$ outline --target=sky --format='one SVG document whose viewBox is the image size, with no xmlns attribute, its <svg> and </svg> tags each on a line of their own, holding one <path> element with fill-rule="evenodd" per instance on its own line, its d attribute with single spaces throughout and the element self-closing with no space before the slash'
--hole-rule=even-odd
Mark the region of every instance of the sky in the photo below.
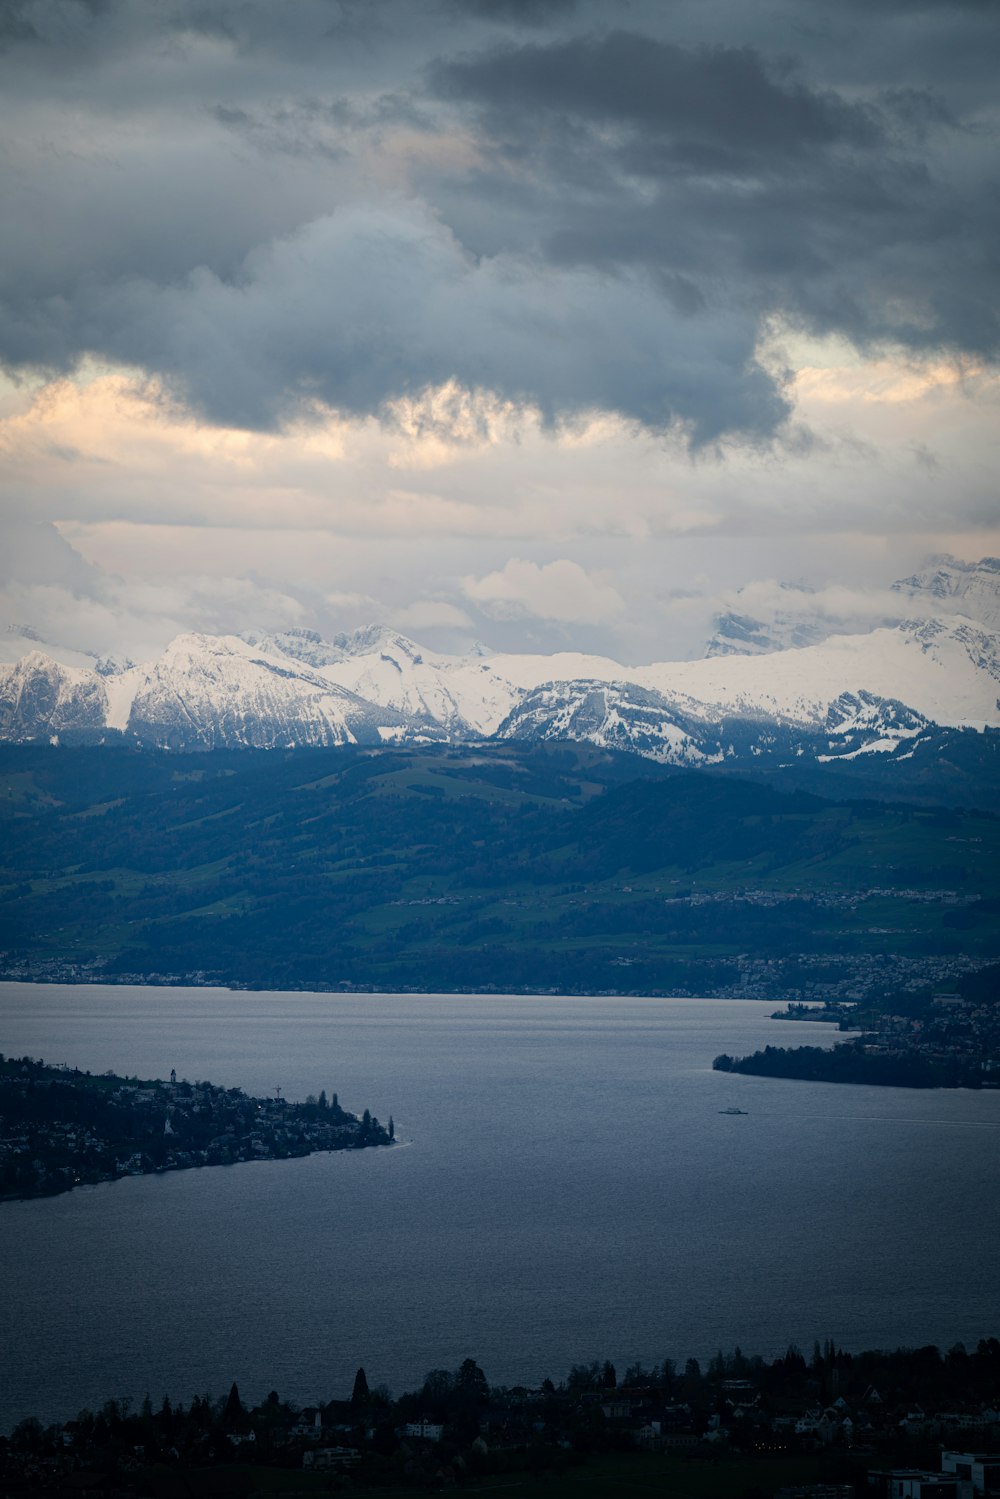
<svg viewBox="0 0 1000 1499">
<path fill-rule="evenodd" d="M 847 625 L 877 618 L 888 584 L 940 553 L 970 560 L 1000 551 L 997 462 L 1000 326 L 1000 3 L 982 0 L 281 0 L 0 0 L 0 627 L 23 626 L 58 644 L 144 659 L 181 631 L 342 630 L 381 620 L 433 647 L 596 651 L 632 662 L 700 655 L 717 611 L 748 604 L 762 616 L 794 599 Z"/>
</svg>

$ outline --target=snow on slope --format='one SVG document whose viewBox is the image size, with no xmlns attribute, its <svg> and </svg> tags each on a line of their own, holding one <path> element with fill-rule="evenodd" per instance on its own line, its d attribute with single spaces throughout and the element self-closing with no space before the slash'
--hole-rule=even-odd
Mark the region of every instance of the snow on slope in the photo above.
<svg viewBox="0 0 1000 1499">
<path fill-rule="evenodd" d="M 714 720 L 723 715 L 776 718 L 792 722 L 820 724 L 831 704 L 845 693 L 865 692 L 904 703 L 944 726 L 1000 723 L 997 702 L 1000 667 L 1000 637 L 956 615 L 914 625 L 880 629 L 861 635 L 833 636 L 819 644 L 753 656 L 735 655 L 630 668 L 609 658 L 570 653 L 454 657 L 427 651 L 404 637 L 379 627 L 336 640 L 338 649 L 350 645 L 351 655 L 318 671 L 324 678 L 413 719 L 438 722 L 453 737 L 488 736 L 495 733 L 524 695 L 550 683 L 627 683 L 662 694 L 678 712 Z"/>
<path fill-rule="evenodd" d="M 931 740 L 939 730 L 925 718 L 900 702 L 864 692 L 844 693 L 830 705 L 821 723 L 781 722 L 772 718 L 736 716 L 705 717 L 702 704 L 673 698 L 631 684 L 585 681 L 548 683 L 527 692 L 497 730 L 497 738 L 534 742 L 553 740 L 586 740 L 602 747 L 634 753 L 669 764 L 692 766 L 728 763 L 787 764 L 805 757 L 821 763 L 850 760 L 866 753 L 896 754 L 901 748 L 911 751 L 917 742 Z"/>
<path fill-rule="evenodd" d="M 691 662 L 657 664 L 628 672 L 629 679 L 670 696 L 678 692 L 701 703 L 705 712 L 764 716 L 805 723 L 820 723 L 834 699 L 860 690 L 900 701 L 938 724 L 952 726 L 1000 725 L 1000 636 L 956 616 L 909 627 L 879 629 L 864 635 L 835 636 L 817 645 L 758 656 L 726 656 Z"/>
<path fill-rule="evenodd" d="M 155 662 L 125 669 L 97 662 L 90 670 L 64 666 L 33 649 L 18 664 L 0 668 L 0 738 L 18 739 L 107 726 L 152 743 L 176 747 L 328 745 L 446 738 L 457 741 L 489 737 L 502 728 L 518 737 L 582 737 L 659 754 L 713 758 L 721 740 L 702 731 L 726 719 L 834 731 L 833 704 L 855 702 L 852 736 L 897 739 L 906 709 L 941 726 L 1000 725 L 1000 635 L 954 613 L 914 624 L 828 638 L 819 644 L 776 652 L 627 667 L 607 658 L 576 654 L 451 656 L 430 652 L 391 630 L 377 626 L 327 643 L 308 631 L 248 638 L 179 636 Z"/>
<path fill-rule="evenodd" d="M 497 737 L 534 742 L 552 740 L 586 740 L 603 748 L 636 753 L 668 763 L 693 765 L 720 762 L 725 755 L 717 742 L 705 747 L 704 723 L 686 716 L 660 694 L 627 682 L 606 682 L 585 680 L 550 682 L 527 691 L 497 729 Z"/>
<path fill-rule="evenodd" d="M 780 613 L 765 621 L 732 610 L 717 617 L 715 632 L 709 641 L 704 654 L 706 658 L 736 654 L 759 655 L 817 643 L 833 632 L 829 622 L 798 618 Z"/>
<path fill-rule="evenodd" d="M 458 738 L 490 736 L 521 695 L 504 670 L 496 665 L 499 658 L 476 655 L 459 657 L 426 651 L 405 637 L 379 627 L 353 636 L 354 651 L 342 661 L 322 669 L 322 676 L 368 700 L 386 706 L 411 719 L 441 725 L 449 735 Z"/>
<path fill-rule="evenodd" d="M 318 668 L 342 659 L 344 652 L 334 644 L 325 640 L 315 631 L 303 629 L 292 629 L 287 631 L 268 634 L 248 632 L 239 637 L 259 652 L 269 656 L 285 657 L 307 667 Z"/>
<path fill-rule="evenodd" d="M 778 601 L 784 596 L 790 600 L 790 607 L 776 607 L 767 618 L 759 618 L 743 607 L 735 607 L 715 617 L 715 631 L 703 652 L 706 658 L 736 654 L 756 655 L 816 644 L 836 633 L 845 633 L 852 627 L 827 616 L 817 608 L 803 612 L 803 595 L 811 595 L 814 591 L 805 586 L 778 582 L 777 587 Z M 864 621 L 864 628 L 871 629 L 883 624 L 896 622 L 879 617 Z M 750 590 L 740 589 L 737 596 L 740 606 Z"/>
<path fill-rule="evenodd" d="M 37 650 L 32 650 L 12 665 L 0 667 L 0 739 L 20 740 L 57 736 L 68 729 L 99 730 L 104 726 L 107 713 L 107 698 L 102 680 L 95 672 L 59 663 Z"/>
<path fill-rule="evenodd" d="M 629 668 L 608 659 L 565 654 L 548 657 L 497 655 L 488 664 L 525 692 L 552 682 L 580 681 L 629 682 L 662 694 L 679 712 L 715 719 L 723 715 L 773 718 L 800 723 L 821 723 L 831 704 L 845 693 L 864 692 L 905 703 L 933 721 L 946 726 L 1000 724 L 1000 636 L 956 615 L 907 627 L 886 628 L 859 635 L 833 636 L 819 644 L 753 656 L 733 655 L 686 662 L 664 662 Z"/>
<path fill-rule="evenodd" d="M 893 589 L 905 600 L 910 614 L 938 616 L 946 610 L 954 609 L 966 617 L 992 630 L 1000 629 L 1000 558 L 985 558 L 973 563 L 963 563 L 951 558 L 943 558 L 936 564 L 892 585 Z"/>
<path fill-rule="evenodd" d="M 754 655 L 818 644 L 834 635 L 867 633 L 877 629 L 917 623 L 928 618 L 959 615 L 991 630 L 1000 629 L 1000 558 L 985 558 L 969 564 L 946 556 L 924 569 L 891 585 L 892 604 L 885 596 L 871 595 L 866 608 L 864 593 L 854 596 L 849 613 L 831 614 L 829 598 L 821 608 L 818 597 L 810 608 L 810 597 L 815 591 L 806 584 L 774 583 L 770 609 L 762 616 L 754 612 L 762 606 L 760 585 L 751 584 L 738 591 L 731 609 L 716 616 L 715 631 L 704 652 L 706 657 L 736 654 Z"/>
<path fill-rule="evenodd" d="M 390 709 L 378 708 L 305 668 L 294 669 L 276 656 L 266 655 L 239 637 L 184 635 L 174 640 L 161 657 L 149 667 L 134 669 L 135 689 L 127 727 L 143 741 L 170 747 L 201 748 L 245 746 L 263 748 L 354 743 L 376 744 L 398 737 L 406 729 L 405 721 Z"/>
</svg>

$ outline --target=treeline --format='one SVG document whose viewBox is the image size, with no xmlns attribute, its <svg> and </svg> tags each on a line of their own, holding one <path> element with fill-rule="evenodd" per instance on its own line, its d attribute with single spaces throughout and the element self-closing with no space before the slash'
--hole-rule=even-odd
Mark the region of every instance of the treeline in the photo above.
<svg viewBox="0 0 1000 1499">
<path fill-rule="evenodd" d="M 401 1481 L 408 1426 L 432 1425 L 438 1460 L 464 1455 L 466 1463 L 486 1469 L 486 1445 L 478 1441 L 484 1428 L 511 1441 L 492 1463 L 515 1470 L 565 1465 L 567 1452 L 579 1456 L 621 1447 L 621 1433 L 600 1408 L 608 1400 L 682 1415 L 685 1428 L 702 1433 L 752 1387 L 761 1414 L 841 1400 L 853 1408 L 866 1408 L 888 1432 L 908 1410 L 979 1408 L 1000 1398 L 1000 1340 L 991 1336 L 969 1351 L 961 1342 L 945 1352 L 934 1346 L 849 1353 L 828 1340 L 808 1355 L 794 1345 L 773 1360 L 720 1350 L 704 1367 L 692 1357 L 682 1367 L 669 1358 L 647 1369 L 637 1362 L 619 1375 L 610 1360 L 574 1365 L 559 1383 L 545 1377 L 536 1387 L 491 1385 L 476 1359 L 466 1358 L 457 1370 L 432 1369 L 419 1387 L 395 1398 L 384 1385 L 371 1386 L 363 1368 L 358 1369 L 349 1398 L 332 1397 L 304 1409 L 273 1391 L 257 1403 L 244 1401 L 235 1382 L 226 1396 L 196 1395 L 190 1402 L 114 1399 L 63 1424 L 45 1426 L 36 1418 L 23 1419 L 8 1437 L 0 1436 L 0 1470 L 14 1471 L 48 1454 L 106 1472 L 125 1462 L 134 1473 L 137 1453 L 146 1467 L 170 1464 L 183 1468 L 236 1462 L 276 1467 L 302 1467 L 302 1453 L 317 1440 L 354 1448 L 363 1459 L 366 1481 Z M 732 1380 L 745 1386 L 742 1395 L 732 1390 Z"/>
<path fill-rule="evenodd" d="M 872 1054 L 865 1051 L 861 1041 L 851 1041 L 827 1049 L 809 1046 L 794 1048 L 766 1047 L 742 1058 L 722 1054 L 713 1059 L 713 1069 L 720 1071 L 801 1080 L 919 1088 L 958 1087 L 980 1088 L 983 1084 L 983 1071 L 977 1060 L 961 1057 L 938 1059 L 915 1053 Z"/>
</svg>

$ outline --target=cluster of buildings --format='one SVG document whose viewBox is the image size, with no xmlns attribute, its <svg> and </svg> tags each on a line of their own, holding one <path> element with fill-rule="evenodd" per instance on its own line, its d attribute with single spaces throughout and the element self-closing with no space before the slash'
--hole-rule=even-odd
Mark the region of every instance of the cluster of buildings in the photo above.
<svg viewBox="0 0 1000 1499">
<path fill-rule="evenodd" d="M 864 1030 L 862 1041 L 866 1055 L 918 1056 L 928 1061 L 972 1068 L 982 1073 L 982 1086 L 1000 1086 L 1000 1004 L 977 1002 L 952 993 L 936 996 L 931 1007 L 921 1016 L 881 1015 Z"/>
<path fill-rule="evenodd" d="M 771 959 L 746 957 L 724 960 L 734 971 L 733 982 L 720 997 L 773 999 L 776 994 L 792 992 L 800 1003 L 831 1005 L 854 1005 L 874 1001 L 889 993 L 917 993 L 930 987 L 941 988 L 953 984 L 982 965 L 964 953 L 913 957 L 891 952 L 870 953 L 797 953 Z"/>
<path fill-rule="evenodd" d="M 227 1089 L 205 1082 L 178 1081 L 173 1071 L 169 1082 L 128 1080 L 109 1074 L 97 1076 L 60 1066 L 47 1066 L 28 1057 L 0 1062 L 0 1198 L 46 1195 L 67 1190 L 79 1184 L 114 1180 L 120 1177 L 261 1159 L 278 1159 L 389 1142 L 392 1133 L 367 1112 L 361 1119 L 341 1109 L 335 1095 L 328 1103 L 325 1093 L 304 1103 L 291 1103 L 279 1096 L 254 1099 L 239 1089 Z"/>
<path fill-rule="evenodd" d="M 946 1450 L 941 1453 L 940 1471 L 914 1468 L 875 1469 L 868 1474 L 868 1485 L 871 1499 L 978 1499 L 982 1496 L 1000 1495 L 1000 1455 L 972 1451 Z"/>
<path fill-rule="evenodd" d="M 748 1492 L 762 1492 L 756 1476 L 787 1459 L 789 1472 L 801 1471 L 804 1458 L 825 1481 L 779 1487 L 774 1499 L 983 1499 L 1000 1495 L 1000 1345 L 989 1339 L 973 1355 L 957 1348 L 943 1360 L 934 1349 L 850 1357 L 832 1352 L 808 1363 L 795 1351 L 769 1365 L 739 1356 L 737 1372 L 719 1356 L 704 1375 L 692 1359 L 681 1376 L 669 1366 L 648 1376 L 631 1371 L 619 1388 L 611 1365 L 574 1368 L 565 1384 L 491 1389 L 471 1358 L 456 1374 L 434 1370 L 420 1390 L 393 1400 L 385 1389 L 370 1391 L 360 1369 L 351 1400 L 333 1400 L 302 1409 L 281 1401 L 274 1391 L 255 1408 L 244 1407 L 234 1385 L 227 1400 L 195 1399 L 188 1408 L 114 1401 L 57 1427 L 27 1421 L 0 1442 L 0 1497 L 17 1499 L 39 1489 L 66 1497 L 86 1491 L 94 1499 L 126 1494 L 135 1499 L 200 1499 L 276 1486 L 246 1476 L 259 1468 L 295 1469 L 323 1482 L 447 1488 L 490 1475 L 559 1472 L 597 1456 L 641 1454 L 677 1478 L 677 1462 L 745 1469 Z M 912 1400 L 898 1403 L 905 1386 L 923 1378 L 935 1379 L 943 1389 L 990 1392 L 929 1413 Z M 885 1397 L 864 1377 L 860 1363 L 875 1360 L 886 1374 Z"/>
</svg>

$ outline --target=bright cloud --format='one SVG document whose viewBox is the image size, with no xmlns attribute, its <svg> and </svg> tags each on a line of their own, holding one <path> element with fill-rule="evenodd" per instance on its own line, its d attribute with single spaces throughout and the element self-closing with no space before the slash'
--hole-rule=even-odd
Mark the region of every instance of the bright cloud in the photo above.
<svg viewBox="0 0 1000 1499">
<path fill-rule="evenodd" d="M 993 144 L 999 123 L 988 8 L 965 2 L 832 7 L 823 0 L 689 3 L 442 4 L 437 0 L 286 0 L 166 0 L 154 5 L 12 0 L 0 48 L 0 180 L 6 231 L 0 269 L 0 617 L 94 649 L 151 650 L 179 629 L 349 628 L 377 617 L 454 648 L 481 634 L 503 649 L 580 647 L 636 659 L 700 651 L 718 608 L 862 621 L 880 615 L 885 587 L 938 549 L 969 557 L 1000 550 L 995 440 L 1000 411 L 994 246 L 1000 233 Z"/>
<path fill-rule="evenodd" d="M 484 612 L 502 618 L 526 614 L 560 622 L 601 623 L 611 619 L 625 608 L 624 600 L 607 580 L 590 575 L 575 562 L 563 559 L 540 565 L 512 557 L 502 569 L 480 578 L 466 577 L 462 585 L 467 596 L 481 606 Z"/>
</svg>

